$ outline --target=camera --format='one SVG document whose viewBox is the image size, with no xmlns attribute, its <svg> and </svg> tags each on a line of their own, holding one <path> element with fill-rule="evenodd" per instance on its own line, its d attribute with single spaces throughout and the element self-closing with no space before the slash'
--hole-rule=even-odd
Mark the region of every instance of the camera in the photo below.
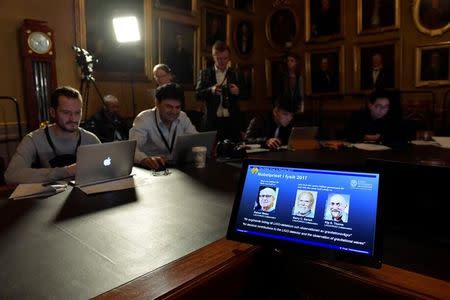
<svg viewBox="0 0 450 300">
<path fill-rule="evenodd" d="M 81 69 L 84 76 L 89 76 L 93 73 L 94 69 L 94 63 L 98 63 L 98 59 L 95 59 L 93 55 L 92 55 L 86 50 L 76 46 L 72 47 L 76 54 L 76 60 Z"/>
<path fill-rule="evenodd" d="M 231 95 L 230 91 L 229 86 L 228 84 L 223 84 L 221 88 L 222 102 L 223 109 L 224 108 L 229 108 L 230 106 L 230 99 Z"/>
</svg>

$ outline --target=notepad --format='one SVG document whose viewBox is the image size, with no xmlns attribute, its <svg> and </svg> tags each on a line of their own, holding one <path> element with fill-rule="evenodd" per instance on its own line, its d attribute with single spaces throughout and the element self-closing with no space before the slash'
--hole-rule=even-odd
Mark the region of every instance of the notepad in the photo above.
<svg viewBox="0 0 450 300">
<path fill-rule="evenodd" d="M 437 136 L 433 136 L 432 139 L 436 141 L 442 148 L 450 148 L 450 137 Z"/>
<path fill-rule="evenodd" d="M 353 144 L 354 147 L 361 150 L 372 151 L 390 150 L 391 148 L 387 146 L 378 144 L 362 143 L 357 143 Z"/>
<path fill-rule="evenodd" d="M 10 196 L 9 199 L 16 200 L 26 199 L 31 198 L 37 198 L 50 196 L 64 191 L 68 186 L 65 184 L 56 184 L 48 185 L 40 183 L 33 183 L 29 184 L 19 184 Z"/>
</svg>

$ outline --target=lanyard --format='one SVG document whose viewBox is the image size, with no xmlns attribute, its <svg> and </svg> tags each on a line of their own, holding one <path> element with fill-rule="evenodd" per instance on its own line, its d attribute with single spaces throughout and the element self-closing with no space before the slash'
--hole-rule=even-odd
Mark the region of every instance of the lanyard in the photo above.
<svg viewBox="0 0 450 300">
<path fill-rule="evenodd" d="M 157 117 L 157 113 L 155 108 L 155 123 L 159 133 L 166 147 L 169 151 L 169 153 L 172 153 L 173 148 L 177 130 L 177 125 L 175 126 L 174 133 L 173 133 L 170 145 L 170 148 L 168 142 L 164 136 L 158 124 Z"/>
<path fill-rule="evenodd" d="M 49 128 L 47 125 L 44 130 L 46 135 L 47 140 L 49 144 L 52 149 L 55 156 L 57 156 L 56 149 L 52 140 L 50 136 L 49 129 Z M 78 147 L 80 146 L 81 140 L 81 132 L 79 129 L 79 136 L 75 150 L 74 155 L 76 155 Z"/>
</svg>

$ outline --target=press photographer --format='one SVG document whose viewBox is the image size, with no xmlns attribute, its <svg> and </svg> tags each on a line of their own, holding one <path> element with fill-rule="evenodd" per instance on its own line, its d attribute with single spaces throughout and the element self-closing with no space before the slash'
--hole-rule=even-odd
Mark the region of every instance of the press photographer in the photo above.
<svg viewBox="0 0 450 300">
<path fill-rule="evenodd" d="M 204 102 L 206 107 L 206 113 L 205 130 L 218 130 L 217 140 L 222 141 L 226 139 L 236 142 L 241 141 L 240 132 L 240 123 L 239 100 L 244 97 L 245 92 L 242 87 L 244 86 L 240 81 L 241 76 L 236 71 L 229 67 L 230 59 L 230 48 L 224 42 L 218 41 L 212 46 L 212 53 L 214 61 L 214 66 L 201 71 L 196 86 L 196 93 L 197 99 Z"/>
</svg>

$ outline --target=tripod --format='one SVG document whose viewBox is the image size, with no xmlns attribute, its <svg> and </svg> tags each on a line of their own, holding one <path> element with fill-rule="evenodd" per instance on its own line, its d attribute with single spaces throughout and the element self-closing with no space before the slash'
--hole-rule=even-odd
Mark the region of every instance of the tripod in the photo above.
<svg viewBox="0 0 450 300">
<path fill-rule="evenodd" d="M 91 82 L 94 87 L 103 105 L 106 106 L 102 95 L 97 85 L 96 84 L 94 76 L 91 74 L 84 74 L 83 72 L 80 85 L 80 89 L 79 90 L 85 104 L 85 107 L 84 120 L 86 120 L 88 111 L 89 97 Z"/>
</svg>

